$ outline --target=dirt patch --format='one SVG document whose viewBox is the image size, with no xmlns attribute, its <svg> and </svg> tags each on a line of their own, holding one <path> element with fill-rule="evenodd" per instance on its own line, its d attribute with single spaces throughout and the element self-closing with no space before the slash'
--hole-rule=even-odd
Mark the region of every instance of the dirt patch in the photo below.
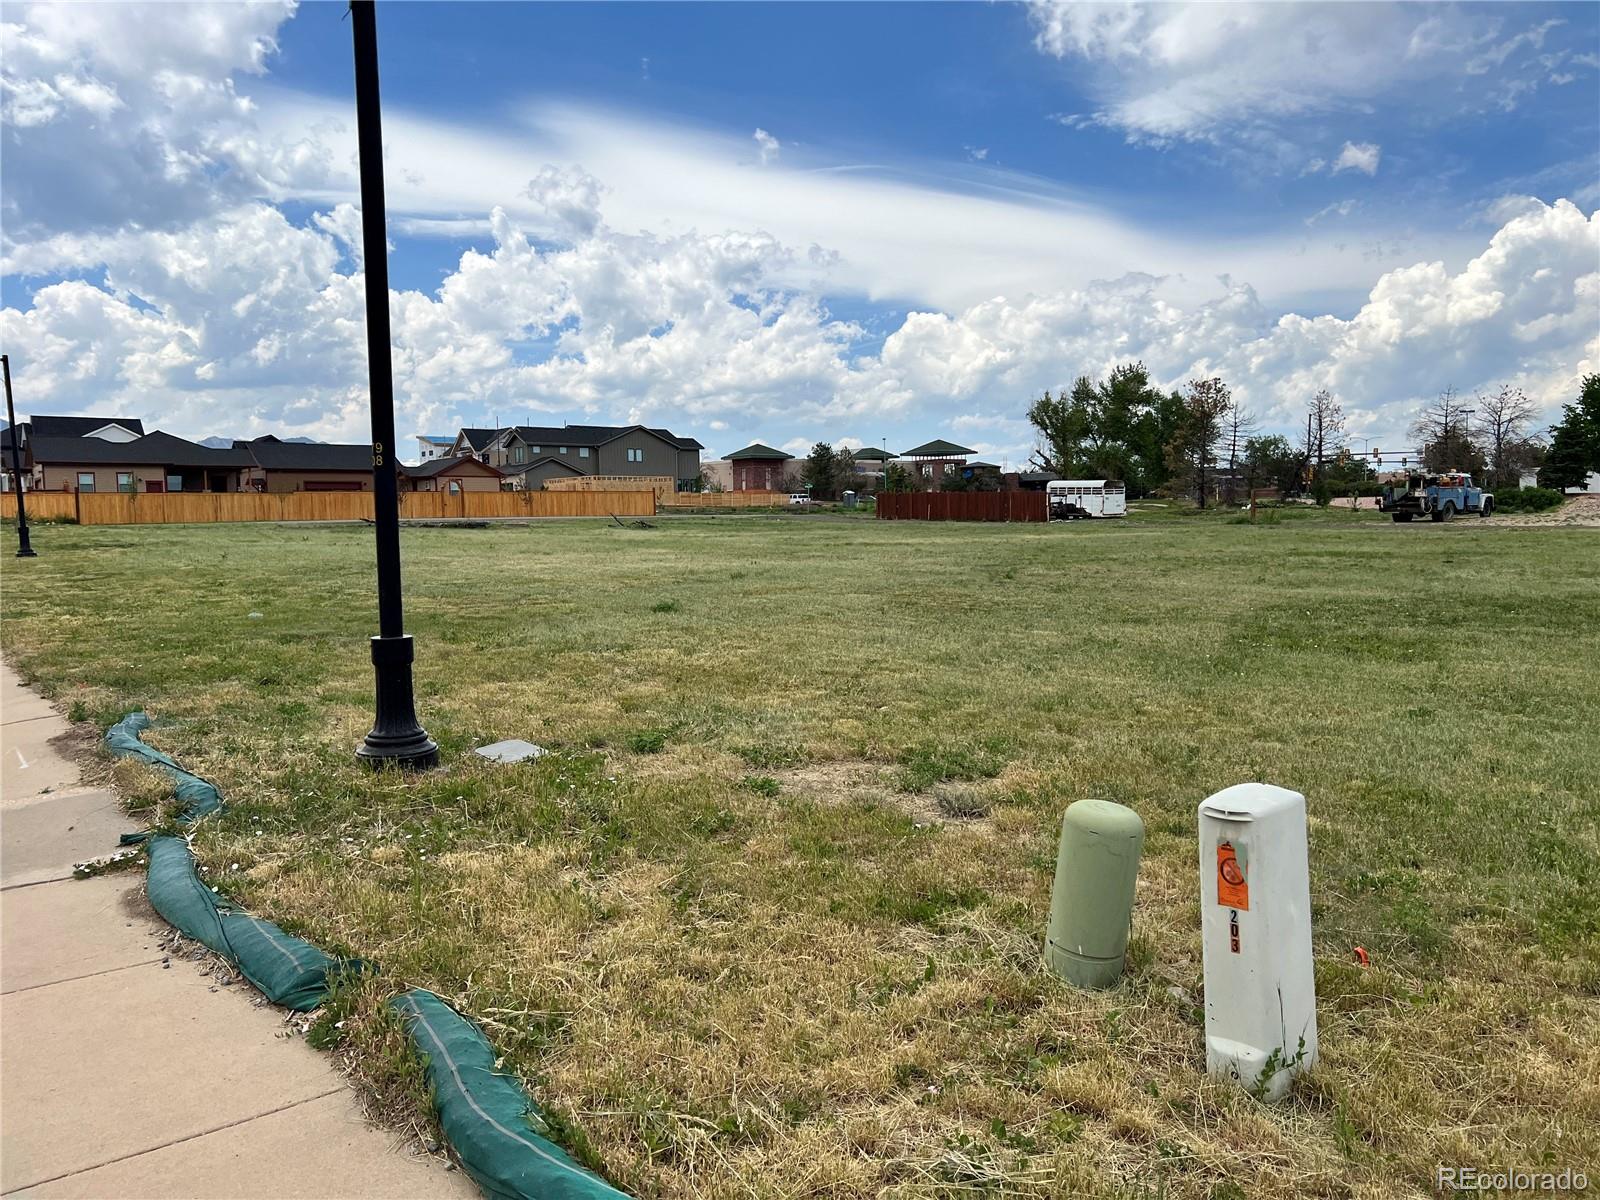
<svg viewBox="0 0 1600 1200">
<path fill-rule="evenodd" d="M 1493 527 L 1577 527 L 1600 528 L 1600 495 L 1584 495 L 1572 498 L 1553 510 L 1541 513 L 1494 514 L 1489 520 Z"/>
<path fill-rule="evenodd" d="M 110 780 L 112 761 L 101 752 L 102 736 L 98 727 L 90 721 L 71 722 L 66 729 L 49 740 L 50 747 L 63 758 L 76 764 L 80 769 L 80 784 L 104 785 Z"/>
<path fill-rule="evenodd" d="M 908 792 L 897 786 L 897 770 L 892 764 L 855 759 L 807 764 L 768 772 L 783 792 L 825 804 L 868 803 L 888 804 L 908 814 L 917 825 L 957 823 L 970 824 L 988 820 L 993 806 L 992 785 L 957 782 L 938 783 L 924 792 Z"/>
</svg>

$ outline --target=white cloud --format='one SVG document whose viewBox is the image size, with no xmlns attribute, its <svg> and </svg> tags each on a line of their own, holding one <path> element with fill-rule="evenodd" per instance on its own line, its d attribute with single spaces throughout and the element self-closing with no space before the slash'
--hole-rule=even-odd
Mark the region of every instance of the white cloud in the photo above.
<svg viewBox="0 0 1600 1200">
<path fill-rule="evenodd" d="M 764 166 L 778 159 L 780 152 L 780 144 L 777 138 L 763 129 L 758 127 L 752 135 L 757 145 L 760 162 Z"/>
<path fill-rule="evenodd" d="M 1038 49 L 1055 57 L 1082 60 L 1091 68 L 1083 80 L 1102 104 L 1093 119 L 1139 140 L 1238 140 L 1258 151 L 1293 157 L 1280 129 L 1289 120 L 1317 115 L 1365 111 L 1377 97 L 1426 83 L 1428 92 L 1410 97 L 1414 107 L 1434 103 L 1458 111 L 1480 102 L 1504 103 L 1504 97 L 1479 97 L 1461 88 L 1465 72 L 1522 69 L 1558 21 L 1545 23 L 1500 40 L 1501 18 L 1470 7 L 1333 3 L 1131 4 L 1033 0 L 1031 10 Z"/>
<path fill-rule="evenodd" d="M 1307 226 L 1314 225 L 1322 221 L 1334 218 L 1346 218 L 1359 206 L 1359 202 L 1353 199 L 1346 200 L 1331 203 L 1304 220 Z"/>
<path fill-rule="evenodd" d="M 981 162 L 987 160 L 990 150 L 986 147 L 980 147 L 966 146 L 964 149 L 972 160 Z"/>
<path fill-rule="evenodd" d="M 1324 385 L 1341 397 L 1362 434 L 1398 436 L 1413 408 L 1448 384 L 1465 389 L 1513 380 L 1550 408 L 1569 396 L 1579 374 L 1600 362 L 1600 215 L 1528 201 L 1460 271 L 1429 261 L 1383 273 L 1354 317 L 1276 315 L 1246 283 L 1232 282 L 1202 304 L 1173 303 L 1156 276 L 1140 275 L 1043 294 L 993 298 L 952 312 L 911 311 L 874 354 L 859 353 L 863 329 L 829 317 L 816 297 L 783 285 L 797 255 L 767 234 L 620 233 L 599 219 L 564 246 L 537 246 L 503 210 L 491 213 L 492 251 L 467 251 L 437 293 L 397 292 L 392 300 L 398 399 L 403 428 L 443 428 L 499 410 L 647 422 L 826 441 L 900 427 L 952 432 L 1016 461 L 1028 449 L 1021 409 L 1037 391 L 1141 357 L 1164 384 L 1216 373 L 1279 428 L 1292 429 L 1305 398 Z M 103 264 L 105 287 L 77 280 L 42 287 L 29 308 L 0 310 L 0 335 L 12 347 L 34 411 L 117 408 L 186 435 L 279 431 L 360 440 L 365 422 L 361 277 L 346 265 L 353 214 L 339 209 L 295 227 L 270 206 L 256 203 L 178 231 L 57 240 L 48 248 L 58 263 Z"/>
<path fill-rule="evenodd" d="M 4 214 L 8 241 L 47 231 L 107 229 L 130 223 L 173 226 L 257 193 L 259 181 L 244 167 L 241 142 L 249 137 L 250 105 L 234 88 L 234 75 L 260 73 L 276 47 L 276 28 L 295 11 L 291 2 L 220 5 L 188 4 L 12 5 L 0 25 L 0 115 L 8 126 Z"/>
<path fill-rule="evenodd" d="M 1373 143 L 1355 143 L 1346 141 L 1330 169 L 1330 174 L 1337 174 L 1346 170 L 1356 170 L 1371 176 L 1376 175 L 1381 157 L 1381 147 Z"/>
</svg>

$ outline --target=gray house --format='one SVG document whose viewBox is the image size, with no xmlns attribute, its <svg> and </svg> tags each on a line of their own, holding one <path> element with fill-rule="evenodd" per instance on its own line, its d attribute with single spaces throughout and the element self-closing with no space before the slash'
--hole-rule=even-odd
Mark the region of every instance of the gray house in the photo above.
<svg viewBox="0 0 1600 1200">
<path fill-rule="evenodd" d="M 508 475 L 517 487 L 540 488 L 546 479 L 576 475 L 657 476 L 673 479 L 678 489 L 690 488 L 701 473 L 700 454 L 703 447 L 696 439 L 679 437 L 667 430 L 639 425 L 621 427 L 571 425 L 559 427 L 516 426 L 498 430 L 488 440 L 481 437 L 485 431 L 462 429 L 457 444 Z"/>
</svg>

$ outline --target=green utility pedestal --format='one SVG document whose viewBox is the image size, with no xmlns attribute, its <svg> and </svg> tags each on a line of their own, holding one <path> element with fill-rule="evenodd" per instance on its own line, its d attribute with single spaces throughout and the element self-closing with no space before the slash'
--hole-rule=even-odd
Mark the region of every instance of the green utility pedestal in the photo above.
<svg viewBox="0 0 1600 1200">
<path fill-rule="evenodd" d="M 1072 803 L 1063 816 L 1044 958 L 1051 971 L 1067 981 L 1084 988 L 1107 988 L 1117 983 L 1123 968 L 1144 831 L 1140 817 L 1129 808 L 1109 801 L 1088 799 Z"/>
</svg>

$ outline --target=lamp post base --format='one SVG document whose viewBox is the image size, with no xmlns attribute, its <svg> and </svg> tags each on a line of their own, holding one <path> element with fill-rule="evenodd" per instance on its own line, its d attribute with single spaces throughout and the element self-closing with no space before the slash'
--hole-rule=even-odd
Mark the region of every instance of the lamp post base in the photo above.
<svg viewBox="0 0 1600 1200">
<path fill-rule="evenodd" d="M 376 712 L 374 726 L 357 749 L 357 756 L 373 767 L 393 765 L 406 769 L 428 769 L 438 764 L 438 747 L 419 724 L 415 714 L 412 683 L 413 641 L 409 634 L 396 637 L 371 637 L 371 652 L 376 681 Z"/>
<path fill-rule="evenodd" d="M 37 557 L 37 552 L 32 549 L 31 546 L 25 546 L 16 552 L 16 557 Z"/>
</svg>

